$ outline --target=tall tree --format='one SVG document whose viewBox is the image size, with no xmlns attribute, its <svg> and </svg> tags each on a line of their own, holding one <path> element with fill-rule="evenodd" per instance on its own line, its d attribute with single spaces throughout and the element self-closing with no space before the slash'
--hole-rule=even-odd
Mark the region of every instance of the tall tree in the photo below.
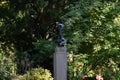
<svg viewBox="0 0 120 80">
<path fill-rule="evenodd" d="M 117 66 L 116 71 L 119 67 L 120 53 L 120 38 L 119 40 L 120 34 L 120 23 L 119 25 L 120 17 L 120 6 L 119 8 L 120 2 L 117 0 L 111 0 L 107 1 L 99 0 L 80 0 L 76 2 L 75 3 L 75 4 L 70 7 L 69 10 L 62 18 L 67 26 L 66 32 L 69 32 L 69 34 L 66 34 L 66 35 L 70 41 L 71 44 L 68 45 L 69 49 L 75 53 L 73 54 L 83 54 L 88 55 L 87 59 L 85 59 L 89 62 L 85 64 L 90 67 L 92 68 L 90 70 L 98 71 L 102 69 L 101 67 L 104 66 L 104 67 Z"/>
<path fill-rule="evenodd" d="M 47 65 L 47 60 L 48 62 L 51 54 L 52 56 L 53 50 L 53 42 L 56 38 L 55 23 L 57 21 L 61 21 L 60 17 L 67 11 L 67 9 L 72 2 L 72 0 L 63 0 L 59 1 L 55 0 L 28 0 L 30 1 L 24 0 L 3 0 L 5 1 L 0 1 L 0 42 L 5 44 L 1 46 L 7 47 L 12 45 L 14 48 L 17 58 L 16 58 L 18 62 L 17 62 L 20 66 L 17 67 L 22 67 L 21 61 L 25 63 L 26 61 L 25 62 L 26 57 L 28 61 L 34 67 L 38 65 L 43 66 L 49 68 L 49 65 Z M 22 71 L 26 71 L 24 70 L 19 70 Z M 50 49 L 51 47 L 52 49 Z M 29 61 L 28 59 L 29 57 Z"/>
</svg>

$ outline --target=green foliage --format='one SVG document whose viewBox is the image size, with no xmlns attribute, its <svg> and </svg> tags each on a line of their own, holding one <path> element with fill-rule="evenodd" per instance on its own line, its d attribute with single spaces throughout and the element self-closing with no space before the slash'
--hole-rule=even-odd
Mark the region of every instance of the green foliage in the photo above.
<svg viewBox="0 0 120 80">
<path fill-rule="evenodd" d="M 107 67 L 115 66 L 114 68 L 116 72 L 118 68 L 119 70 L 120 62 L 120 22 L 120 1 L 118 0 L 75 0 L 77 1 L 71 0 L 59 0 L 61 1 L 53 0 L 27 0 L 29 1 L 21 0 L 2 0 L 4 1 L 0 1 L 0 40 L 1 48 L 0 46 L 1 53 L 0 51 L 1 55 L 2 56 L 4 52 L 5 61 L 7 56 L 8 57 L 8 61 L 15 61 L 10 59 L 9 58 L 8 54 L 11 55 L 11 51 L 13 51 L 12 55 L 14 56 L 14 53 L 18 65 L 22 65 L 19 61 L 24 61 L 25 63 L 24 58 L 29 63 L 30 67 L 35 67 L 40 66 L 38 65 L 48 68 L 52 66 L 47 64 L 48 63 L 52 64 L 52 55 L 54 51 L 54 43 L 57 39 L 55 23 L 56 21 L 60 21 L 65 23 L 64 32 L 63 34 L 65 38 L 66 38 L 68 42 L 67 47 L 68 53 L 73 53 L 78 58 L 74 64 L 77 65 L 73 68 L 71 64 L 67 67 L 71 70 L 70 74 L 75 72 L 74 69 L 75 68 L 81 64 L 87 66 L 85 70 L 89 73 L 92 70 L 94 73 L 99 74 L 104 74 L 105 70 L 104 68 Z M 87 57 L 83 59 L 79 56 L 85 56 Z M 19 68 L 18 67 L 19 71 L 23 71 L 24 69 Z M 4 58 L 1 58 L 2 62 L 4 62 Z M 6 69 L 7 66 L 4 66 L 5 71 Z M 82 61 L 81 60 L 86 60 L 84 61 L 86 62 Z M 83 65 L 82 68 L 84 71 Z M 10 50 L 6 50 L 6 48 L 8 49 Z M 111 63 L 115 63 L 115 65 L 113 64 Z M 11 66 L 10 69 L 12 69 Z M 81 71 L 80 74 L 82 73 Z M 80 61 L 79 60 L 80 57 Z"/>
<path fill-rule="evenodd" d="M 93 2 L 93 1 L 84 0 L 84 1 L 81 0 L 80 2 L 76 2 L 75 5 L 71 6 L 68 13 L 63 16 L 62 19 L 65 20 L 66 25 L 68 30 L 72 32 L 67 36 L 71 35 L 71 39 L 69 36 L 69 38 L 71 41 L 72 45 L 68 45 L 68 47 L 75 46 L 73 45 L 77 46 L 74 48 L 77 50 L 73 51 L 77 54 L 80 53 L 84 54 L 88 54 L 90 58 L 89 60 L 89 64 L 94 63 L 91 65 L 95 66 L 103 64 L 106 65 L 108 65 L 104 63 L 106 63 L 111 59 L 117 63 L 118 63 L 119 59 L 119 47 L 120 49 L 119 42 L 120 30 L 119 26 L 120 26 L 118 22 L 119 22 L 119 17 L 120 13 L 119 8 L 119 2 L 115 1 L 103 1 L 103 2 L 99 0 Z"/>
<path fill-rule="evenodd" d="M 109 65 L 113 66 L 113 64 L 111 64 L 111 61 L 116 64 L 114 68 L 116 71 L 118 67 L 119 69 L 120 53 L 120 48 L 119 43 L 120 45 L 120 38 L 119 40 L 120 34 L 120 24 L 118 23 L 120 18 L 120 5 L 118 0 L 100 1 L 102 0 L 90 0 L 92 1 L 86 0 L 80 0 L 75 2 L 74 3 L 74 4 L 70 6 L 69 10 L 66 14 L 61 17 L 62 20 L 64 20 L 67 27 L 66 28 L 66 32 L 70 32 L 70 33 L 65 35 L 69 37 L 67 37 L 70 43 L 67 46 L 69 50 L 69 54 L 72 50 L 74 55 L 78 55 L 84 54 L 88 56 L 85 60 L 87 61 L 86 65 L 90 70 L 88 73 L 92 70 L 94 74 L 99 74 L 103 75 L 103 74 L 105 70 L 103 69 Z M 81 62 L 80 60 L 79 64 Z M 77 68 L 76 66 L 75 68 Z M 76 76 L 77 78 L 77 75 Z"/>
<path fill-rule="evenodd" d="M 40 66 L 45 68 L 52 70 L 53 66 L 53 55 L 55 46 L 54 42 L 43 39 L 38 40 L 37 42 L 33 42 L 33 44 L 35 47 L 35 51 L 37 51 L 37 53 L 33 52 L 35 53 L 30 55 L 32 56 L 31 60 L 33 61 L 33 66 L 39 66 L 38 64 L 40 64 Z M 49 63 L 50 60 L 51 63 Z"/>
<path fill-rule="evenodd" d="M 32 68 L 35 68 L 39 66 L 43 67 L 52 71 L 53 67 L 53 56 L 55 44 L 51 41 L 49 41 L 45 39 L 40 39 L 38 40 L 36 41 L 38 42 L 32 42 L 33 46 L 33 49 L 31 49 L 24 51 L 17 51 L 15 52 L 16 54 L 17 59 L 16 57 L 17 66 L 18 65 L 20 65 L 16 68 L 18 69 L 17 72 L 19 74 L 23 73 L 21 74 L 23 74 L 28 70 Z"/>
<path fill-rule="evenodd" d="M 120 76 L 120 71 L 119 70 L 115 71 L 114 72 L 114 68 L 110 68 L 110 69 L 106 71 L 104 75 L 104 79 L 109 80 L 107 79 L 119 80 L 120 78 L 119 74 Z"/>
<path fill-rule="evenodd" d="M 33 69 L 29 71 L 27 71 L 27 73 L 22 76 L 19 76 L 12 80 L 17 80 L 15 79 L 20 80 L 53 80 L 53 79 L 49 70 L 41 68 L 37 68 Z"/>
<path fill-rule="evenodd" d="M 0 1 L 0 41 L 1 43 L 5 43 L 6 44 L 1 46 L 6 46 L 13 45 L 13 46 L 15 50 L 16 61 L 18 70 L 16 71 L 20 74 L 24 73 L 25 70 L 21 69 L 22 65 L 21 61 L 23 61 L 23 59 L 27 59 L 30 64 L 31 67 L 36 67 L 39 65 L 41 65 L 48 68 L 50 66 L 48 65 L 43 65 L 43 63 L 48 63 L 52 64 L 51 59 L 50 61 L 53 51 L 50 49 L 54 47 L 51 43 L 52 41 L 55 42 L 57 38 L 56 37 L 56 31 L 55 22 L 60 20 L 61 15 L 64 14 L 67 8 L 64 8 L 70 5 L 70 2 L 71 4 L 73 0 L 62 0 L 58 1 L 54 0 L 27 0 L 29 1 L 21 0 L 2 0 L 4 1 Z M 41 47 L 38 48 L 36 44 L 37 44 Z M 33 44 L 36 43 L 35 45 Z M 44 41 L 45 39 L 45 43 Z M 49 43 L 50 41 L 50 45 Z M 27 54 L 27 58 L 26 56 Z M 38 41 L 40 42 L 37 42 Z M 25 61 L 24 62 L 25 64 Z"/>
<path fill-rule="evenodd" d="M 78 54 L 80 55 L 69 54 L 68 63 L 68 80 L 82 80 L 82 76 L 85 76 L 85 80 L 93 80 L 94 77 L 95 79 L 95 75 L 98 74 L 102 75 L 105 80 L 109 80 L 110 79 L 115 80 L 119 80 L 120 78 L 120 70 L 116 63 L 114 63 L 111 59 L 107 66 L 99 66 L 101 67 L 97 66 L 94 70 L 93 67 L 88 64 L 89 61 L 86 59 L 90 57 L 86 54 Z"/>
<path fill-rule="evenodd" d="M 80 55 L 69 54 L 68 63 L 68 80 L 78 80 L 78 79 L 82 80 L 82 76 L 84 75 L 86 77 L 90 77 L 94 76 L 94 72 L 95 71 L 91 70 L 91 66 L 87 65 L 88 64 L 87 57 L 88 59 L 88 55 L 86 54 L 78 54 Z"/>
<path fill-rule="evenodd" d="M 0 42 L 0 77 L 1 75 L 0 80 L 11 80 L 12 79 L 15 74 L 16 76 L 16 64 L 14 62 L 15 59 L 14 52 L 10 49 L 8 47 L 4 47 L 4 51 L 2 48 L 1 50 L 1 45 L 2 45 Z M 12 46 L 11 47 L 12 49 Z"/>
</svg>

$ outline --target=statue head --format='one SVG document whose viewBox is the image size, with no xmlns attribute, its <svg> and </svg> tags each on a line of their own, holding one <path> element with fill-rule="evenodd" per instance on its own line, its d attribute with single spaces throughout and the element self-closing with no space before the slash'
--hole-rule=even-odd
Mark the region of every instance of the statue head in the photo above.
<svg viewBox="0 0 120 80">
<path fill-rule="evenodd" d="M 59 22 L 56 22 L 56 26 L 60 28 L 63 28 L 64 26 L 65 25 Z"/>
</svg>

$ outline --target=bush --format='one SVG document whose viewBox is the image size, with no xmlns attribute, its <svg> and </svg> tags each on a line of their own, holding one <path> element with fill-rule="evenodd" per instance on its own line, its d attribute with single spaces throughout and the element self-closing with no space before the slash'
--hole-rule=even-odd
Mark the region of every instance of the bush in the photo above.
<svg viewBox="0 0 120 80">
<path fill-rule="evenodd" d="M 12 80 L 53 80 L 53 79 L 49 70 L 41 68 L 37 68 L 33 69 L 29 71 L 25 74 L 22 76 L 18 76 L 14 79 Z"/>
<path fill-rule="evenodd" d="M 1 43 L 0 46 L 0 80 L 11 80 L 16 73 L 15 69 L 16 71 L 16 64 L 14 62 L 14 57 L 15 59 L 14 52 L 7 47 L 4 47 L 4 49 L 1 48 Z"/>
</svg>

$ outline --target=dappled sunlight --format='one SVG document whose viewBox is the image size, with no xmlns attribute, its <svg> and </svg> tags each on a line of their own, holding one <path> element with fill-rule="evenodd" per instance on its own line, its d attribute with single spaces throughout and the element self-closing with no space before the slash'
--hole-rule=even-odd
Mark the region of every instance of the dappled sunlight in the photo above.
<svg viewBox="0 0 120 80">
<path fill-rule="evenodd" d="M 57 31 L 55 22 L 59 22 L 65 24 L 65 27 L 61 30 L 68 43 L 64 46 L 67 48 L 68 58 L 68 71 L 67 75 L 69 80 L 92 80 L 96 78 L 102 78 L 106 80 L 115 79 L 117 80 L 120 79 L 120 22 L 120 0 L 76 0 L 78 1 L 72 0 L 58 0 L 60 1 L 54 0 L 2 0 L 0 3 L 0 74 L 2 75 L 0 78 L 2 80 L 6 80 L 14 78 L 12 77 L 20 78 L 29 76 L 29 78 L 40 78 L 39 74 L 40 74 L 41 70 L 37 67 L 42 67 L 42 71 L 48 71 L 49 75 L 53 80 L 53 54 L 58 41 Z M 29 75 L 31 70 L 33 70 L 33 76 Z M 49 80 L 48 77 L 44 80 Z"/>
</svg>

